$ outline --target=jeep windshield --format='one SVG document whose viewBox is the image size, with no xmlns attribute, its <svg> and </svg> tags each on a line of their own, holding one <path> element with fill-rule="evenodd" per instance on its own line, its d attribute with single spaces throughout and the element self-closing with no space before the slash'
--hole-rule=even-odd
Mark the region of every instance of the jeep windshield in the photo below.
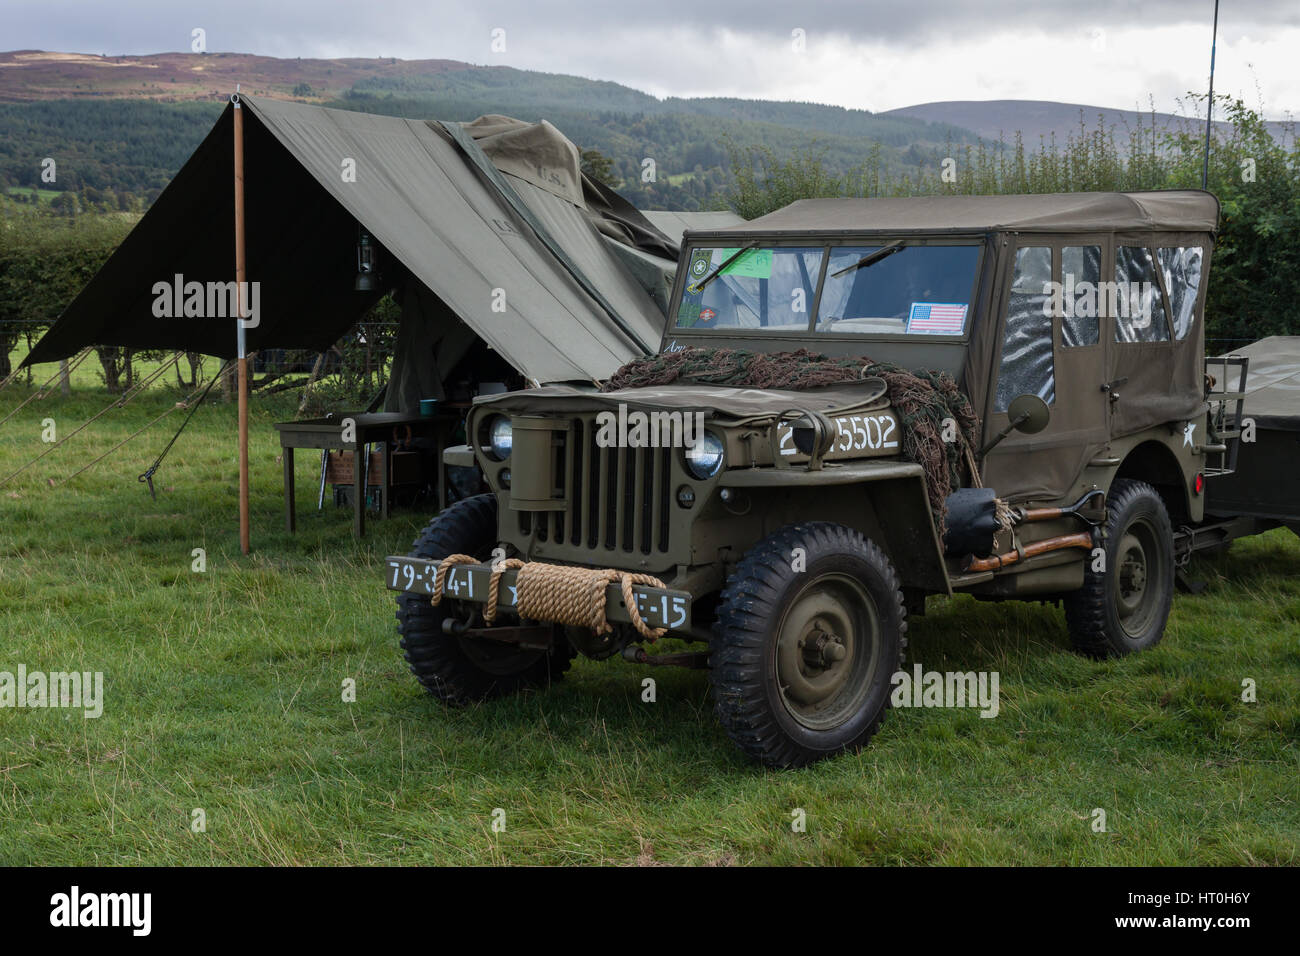
<svg viewBox="0 0 1300 956">
<path fill-rule="evenodd" d="M 976 285 L 980 245 L 974 242 L 931 242 L 924 240 L 882 240 L 868 244 L 773 244 L 692 246 L 687 257 L 687 274 L 674 312 L 676 329 L 693 331 L 738 330 L 791 334 L 804 332 L 923 336 L 964 336 Z"/>
</svg>

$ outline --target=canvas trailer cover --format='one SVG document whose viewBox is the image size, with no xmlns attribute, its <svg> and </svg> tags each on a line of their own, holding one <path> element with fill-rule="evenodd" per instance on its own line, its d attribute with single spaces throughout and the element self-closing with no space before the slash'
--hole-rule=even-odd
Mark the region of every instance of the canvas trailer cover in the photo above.
<svg viewBox="0 0 1300 956">
<path fill-rule="evenodd" d="M 1207 482 L 1207 513 L 1225 518 L 1243 517 L 1287 525 L 1300 534 L 1300 336 L 1271 336 L 1229 354 L 1248 358 L 1243 419 L 1255 422 L 1255 441 L 1241 441 L 1234 473 L 1212 478 Z"/>
</svg>

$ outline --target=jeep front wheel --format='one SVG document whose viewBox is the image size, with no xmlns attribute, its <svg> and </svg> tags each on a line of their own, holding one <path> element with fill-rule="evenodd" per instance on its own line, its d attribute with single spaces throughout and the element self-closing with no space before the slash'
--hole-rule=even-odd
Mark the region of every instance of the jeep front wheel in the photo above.
<svg viewBox="0 0 1300 956">
<path fill-rule="evenodd" d="M 398 631 L 410 670 L 429 693 L 448 705 L 460 705 L 549 684 L 562 676 L 576 654 L 560 628 L 555 628 L 553 646 L 548 650 L 528 649 L 479 637 L 464 637 L 444 633 L 443 624 L 457 603 L 447 598 L 434 607 L 428 596 L 407 592 L 397 595 Z M 435 560 L 460 552 L 487 561 L 497 540 L 497 501 L 492 494 L 469 497 L 448 507 L 429 524 L 415 543 L 410 556 Z"/>
<path fill-rule="evenodd" d="M 769 766 L 792 767 L 864 746 L 879 727 L 889 703 L 893 675 L 901 665 L 905 644 L 906 618 L 898 578 L 884 552 L 857 532 L 825 521 L 792 526 L 775 533 L 746 554 L 724 588 L 711 643 L 710 672 L 717 714 L 728 735 L 747 754 Z"/>
<path fill-rule="evenodd" d="M 1089 557 L 1083 587 L 1067 595 L 1064 601 L 1067 624 L 1073 644 L 1078 651 L 1094 658 L 1119 657 L 1154 646 L 1162 638 L 1171 607 L 1175 577 L 1174 547 L 1171 522 L 1162 499 L 1151 485 L 1130 479 L 1116 479 L 1108 492 L 1104 564 L 1096 571 Z"/>
</svg>

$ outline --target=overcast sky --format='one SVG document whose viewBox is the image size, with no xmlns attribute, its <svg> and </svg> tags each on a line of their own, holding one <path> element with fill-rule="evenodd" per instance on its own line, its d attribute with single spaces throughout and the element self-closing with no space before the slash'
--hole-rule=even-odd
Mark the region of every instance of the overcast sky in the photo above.
<svg viewBox="0 0 1300 956">
<path fill-rule="evenodd" d="M 1120 108 L 1146 108 L 1152 96 L 1158 109 L 1177 112 L 1179 98 L 1207 84 L 1213 0 L 909 0 L 710 2 L 706 0 L 484 0 L 464 3 L 417 0 L 233 0 L 195 3 L 170 0 L 0 0 L 0 46 L 116 55 L 188 50 L 193 27 L 205 29 L 209 51 L 249 52 L 276 56 L 441 58 L 566 73 L 616 81 L 658 95 L 717 95 L 812 101 L 881 111 L 940 99 L 1044 99 Z M 1273 119 L 1300 114 L 1300 2 L 1294 0 L 1222 0 L 1215 90 L 1239 95 Z M 504 52 L 492 50 L 493 30 L 504 30 Z"/>
</svg>

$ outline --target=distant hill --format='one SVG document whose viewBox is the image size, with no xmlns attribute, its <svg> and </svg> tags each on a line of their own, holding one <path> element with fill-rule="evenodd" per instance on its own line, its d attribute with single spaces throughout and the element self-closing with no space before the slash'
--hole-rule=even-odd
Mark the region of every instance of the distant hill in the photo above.
<svg viewBox="0 0 1300 956">
<path fill-rule="evenodd" d="M 1092 131 L 1100 125 L 1112 130 L 1118 139 L 1126 138 L 1130 130 L 1155 128 L 1160 131 L 1179 131 L 1185 129 L 1204 129 L 1204 119 L 1159 112 L 1117 109 L 1079 104 L 1029 100 L 992 100 L 988 101 L 949 101 L 928 103 L 882 112 L 876 116 L 917 119 L 930 123 L 952 125 L 970 130 L 986 140 L 997 141 L 1001 135 L 1009 144 L 1018 130 L 1027 149 L 1037 149 L 1043 143 L 1050 144 L 1053 135 L 1060 146 L 1071 135 L 1078 136 L 1081 121 Z M 1290 124 L 1274 120 L 1268 124 L 1273 136 L 1286 144 L 1292 142 Z M 1228 124 L 1215 121 L 1216 131 L 1227 131 Z"/>
<path fill-rule="evenodd" d="M 123 209 L 149 202 L 192 152 L 237 82 L 246 93 L 420 119 L 469 120 L 485 113 L 503 113 L 527 120 L 548 119 L 584 149 L 595 149 L 609 157 L 622 194 L 642 207 L 687 210 L 715 208 L 727 183 L 730 151 L 764 147 L 785 155 L 816 148 L 836 172 L 855 168 L 872 155 L 890 173 L 936 165 L 952 144 L 973 143 L 978 138 L 970 131 L 925 120 L 817 104 L 719 98 L 659 98 L 610 81 L 441 60 L 285 59 L 229 53 L 106 57 L 85 54 L 19 51 L 0 54 L 0 185 L 26 190 L 39 186 L 39 163 L 46 156 L 60 157 L 58 189 L 93 192 L 82 203 L 97 207 L 104 201 Z M 655 180 L 643 180 L 646 159 L 654 160 Z"/>
<path fill-rule="evenodd" d="M 76 53 L 25 50 L 0 53 L 0 102 L 23 102 L 61 98 L 124 98 L 168 101 L 226 99 L 239 82 L 245 92 L 270 96 L 307 98 L 336 96 L 359 82 L 378 77 L 423 76 L 468 68 L 468 64 L 448 60 L 346 59 L 289 59 L 233 53 L 171 53 L 113 57 Z M 293 93 L 305 86 L 311 90 Z"/>
<path fill-rule="evenodd" d="M 957 147 L 1021 134 L 1031 152 L 1054 136 L 1059 146 L 1084 123 L 1092 131 L 1101 120 L 1122 142 L 1130 128 L 1150 128 L 1153 114 L 1068 103 L 1006 100 L 929 103 L 878 113 L 812 103 L 723 98 L 660 98 L 617 83 L 573 76 L 441 60 L 279 58 L 233 53 L 171 53 L 115 57 L 29 50 L 0 53 L 0 189 L 51 202 L 49 189 L 78 192 L 81 207 L 133 210 L 146 205 L 180 168 L 212 124 L 236 83 L 245 93 L 418 119 L 469 120 L 485 113 L 503 113 L 527 120 L 549 119 L 580 146 L 608 156 L 621 193 L 643 208 L 686 210 L 717 208 L 730 181 L 730 155 L 764 147 L 783 157 L 816 149 L 832 172 L 844 173 L 872 160 L 888 175 L 932 169 Z M 39 180 L 42 158 L 58 158 L 59 180 L 53 185 Z M 1179 128 L 1196 120 L 1155 113 L 1157 128 Z M 643 178 L 647 158 L 655 161 L 655 180 Z M 1289 142 L 1282 123 L 1273 123 L 1275 134 Z"/>
</svg>

